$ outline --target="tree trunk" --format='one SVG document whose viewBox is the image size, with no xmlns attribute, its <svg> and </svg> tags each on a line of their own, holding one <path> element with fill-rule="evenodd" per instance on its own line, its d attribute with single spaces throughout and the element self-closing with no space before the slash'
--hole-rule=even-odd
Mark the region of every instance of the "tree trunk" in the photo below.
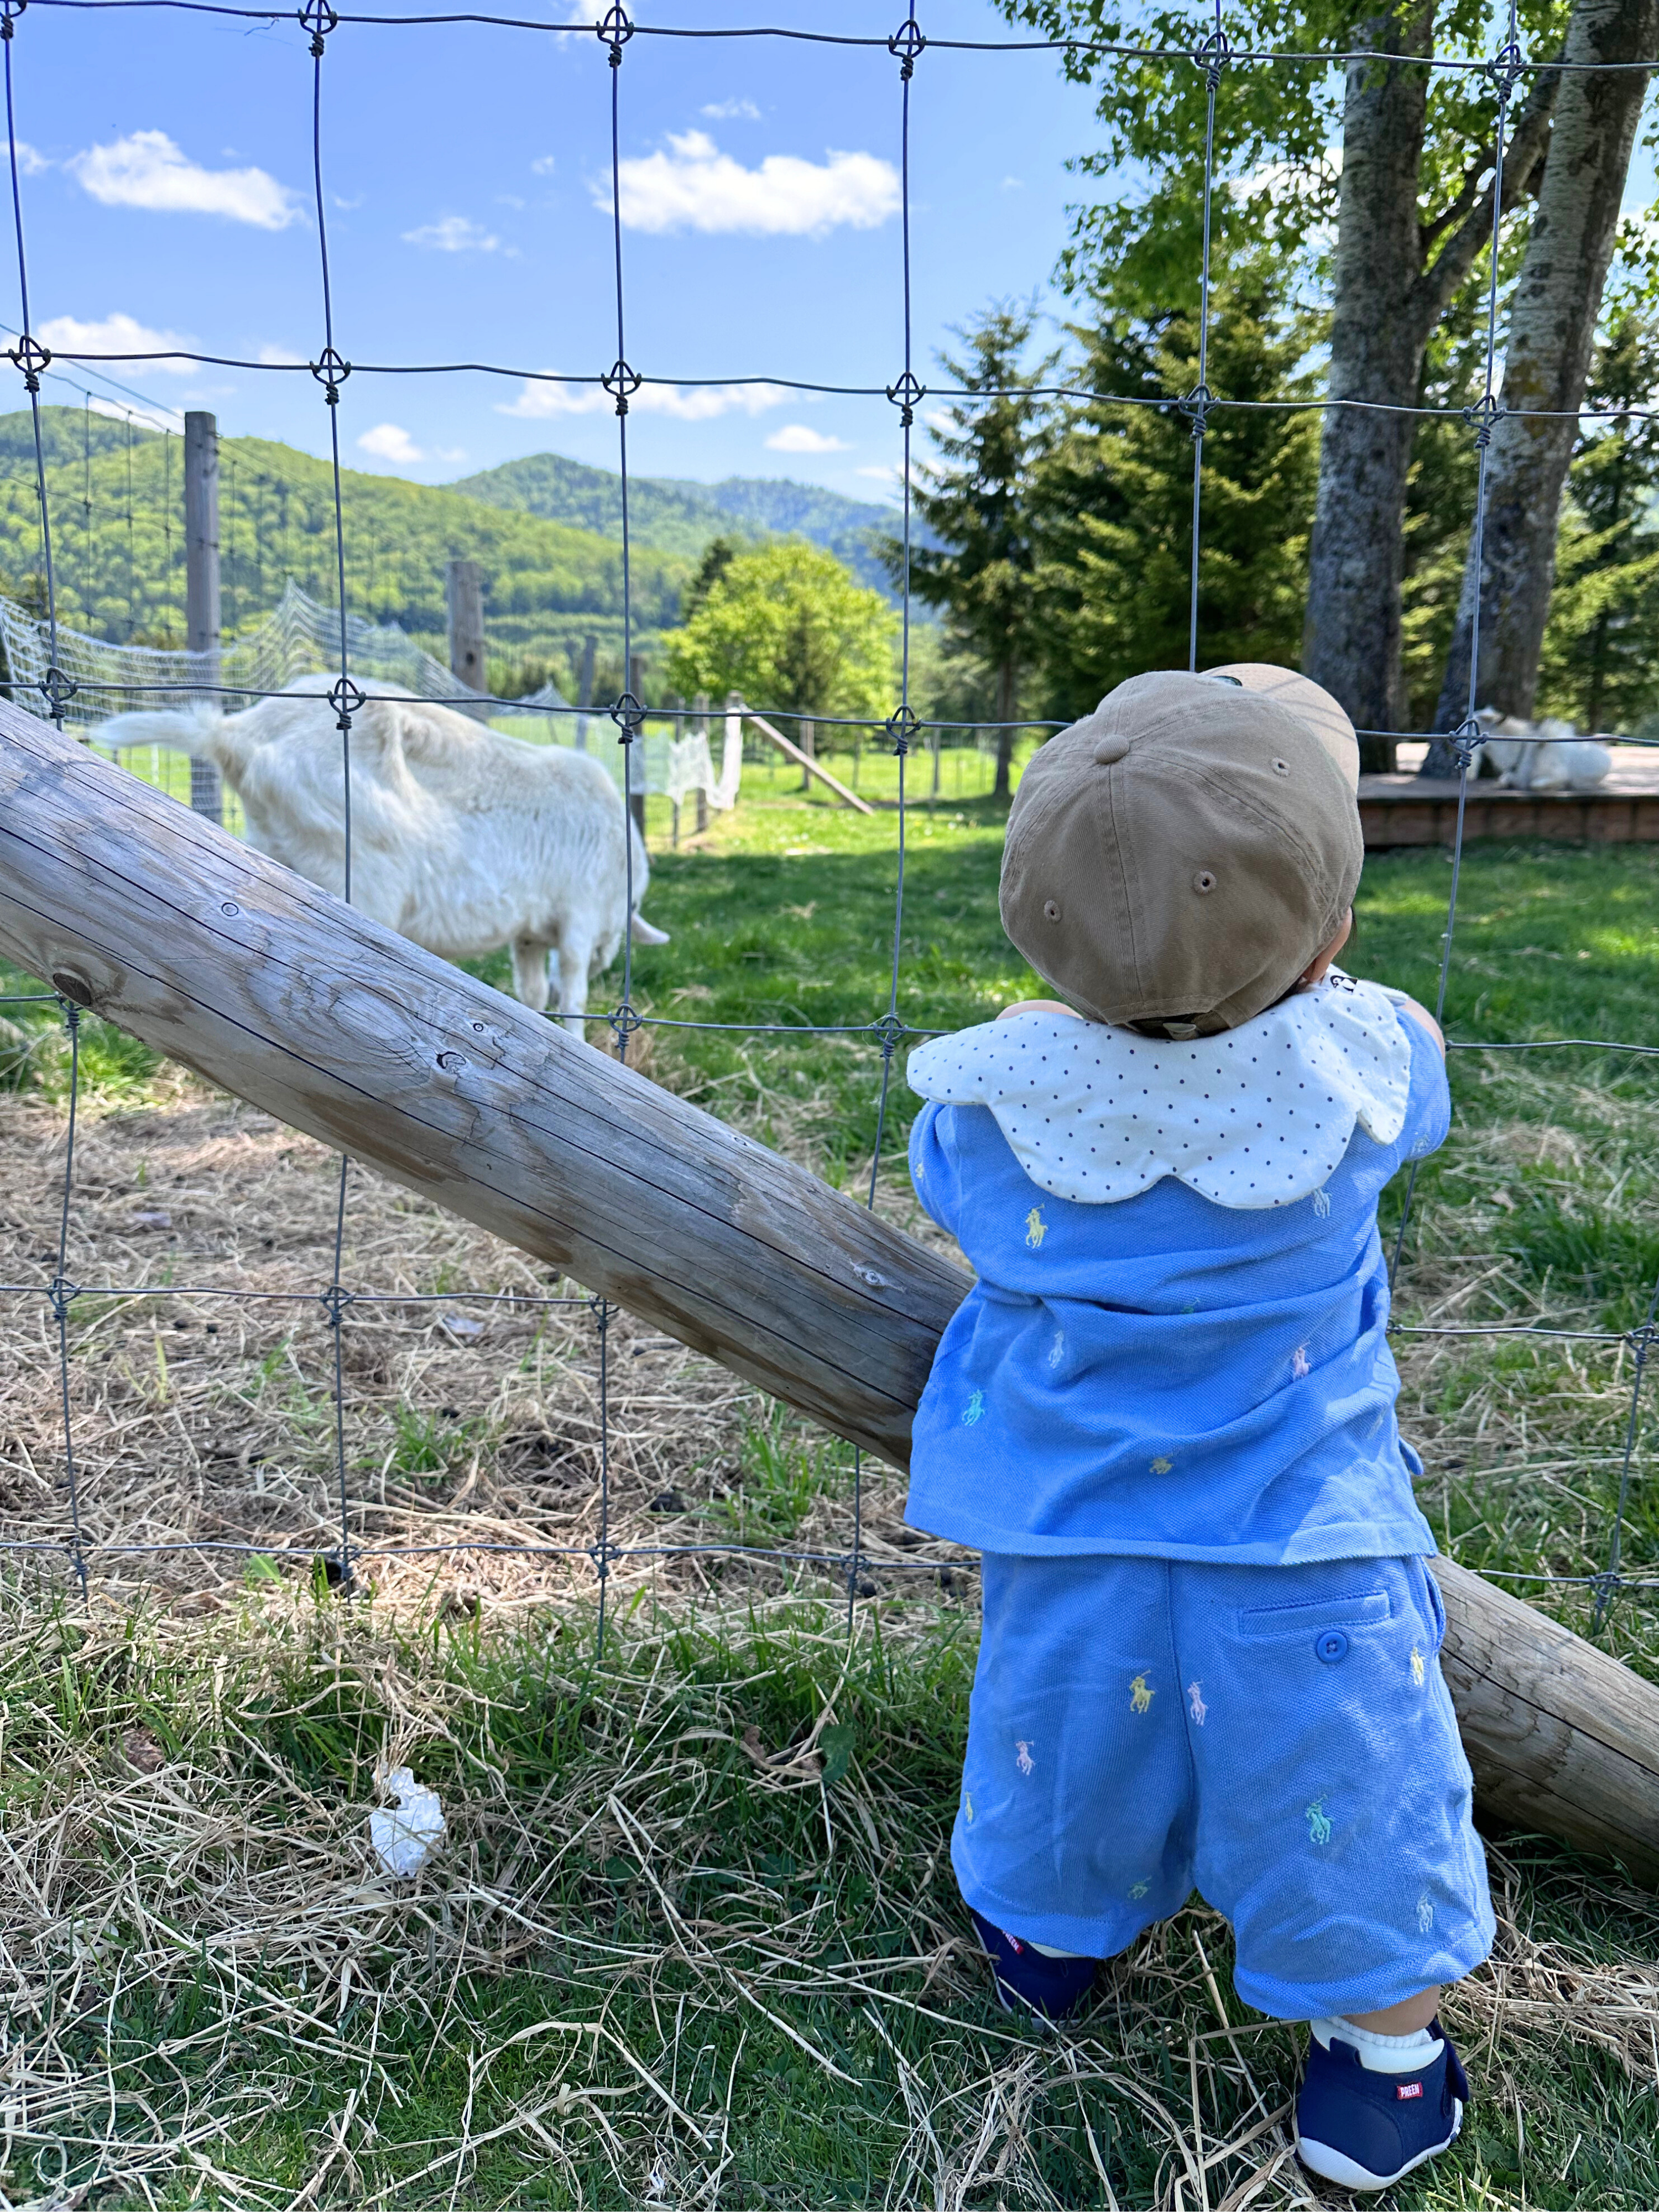
<svg viewBox="0 0 1659 2212">
<path fill-rule="evenodd" d="M 1324 415 L 1303 657 L 1304 671 L 1340 698 L 1358 728 L 1389 733 L 1402 719 L 1401 620 L 1405 499 L 1414 424 L 1413 416 L 1371 410 L 1418 405 L 1427 341 L 1490 235 L 1492 181 L 1480 182 L 1491 160 L 1476 149 L 1460 192 L 1436 221 L 1425 225 L 1419 212 L 1429 71 L 1421 64 L 1434 50 L 1434 0 L 1406 24 L 1385 15 L 1355 27 L 1355 44 L 1400 54 L 1400 61 L 1353 63 L 1347 70 L 1328 393 L 1333 399 L 1370 404 L 1330 407 Z M 1506 208 L 1525 191 L 1545 149 L 1559 76 L 1541 70 L 1509 133 L 1502 191 Z M 1361 740 L 1361 767 L 1370 773 L 1395 767 L 1395 744 L 1386 734 Z"/>
<path fill-rule="evenodd" d="M 1417 403 L 1425 339 L 1409 301 L 1421 264 L 1419 199 L 1429 72 L 1404 58 L 1397 64 L 1353 63 L 1347 68 L 1328 389 L 1332 400 L 1358 399 L 1408 408 Z M 1400 722 L 1404 507 L 1413 424 L 1413 416 L 1336 405 L 1324 415 L 1303 655 L 1304 670 L 1337 697 L 1361 730 L 1392 731 Z M 1385 16 L 1357 29 L 1356 42 L 1415 56 L 1432 52 L 1434 14 L 1430 7 L 1409 25 Z M 1395 767 L 1391 738 L 1361 739 L 1361 768 L 1373 772 Z"/>
<path fill-rule="evenodd" d="M 1016 712 L 1017 665 L 1012 658 L 1005 659 L 998 671 L 996 718 L 999 724 L 994 797 L 1004 799 L 1010 798 L 1012 757 L 1017 732 L 1012 726 Z"/>
<path fill-rule="evenodd" d="M 1527 719 L 1533 715 L 1543 635 L 1553 584 L 1555 541 L 1562 494 L 1576 439 L 1601 296 L 1615 240 L 1634 137 L 1650 74 L 1638 69 L 1596 70 L 1596 64 L 1628 64 L 1652 54 L 1659 31 L 1659 0 L 1576 0 L 1563 56 L 1580 70 L 1564 77 L 1558 97 L 1548 157 L 1510 313 L 1501 393 L 1505 412 L 1495 426 L 1488 454 L 1480 572 L 1472 540 L 1435 726 L 1446 732 L 1461 725 L 1473 702 Z M 1480 597 L 1479 646 L 1472 696 L 1470 663 L 1476 592 Z M 1449 749 L 1436 746 L 1425 773 L 1455 769 Z"/>
</svg>

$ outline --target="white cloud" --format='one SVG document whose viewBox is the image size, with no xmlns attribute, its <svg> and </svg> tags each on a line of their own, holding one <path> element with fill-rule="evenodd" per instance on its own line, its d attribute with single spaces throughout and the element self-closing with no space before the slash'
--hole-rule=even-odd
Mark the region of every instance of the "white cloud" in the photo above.
<svg viewBox="0 0 1659 2212">
<path fill-rule="evenodd" d="M 399 426 L 387 422 L 375 426 L 358 437 L 356 442 L 360 449 L 378 459 L 398 466 L 411 466 L 427 459 L 425 453 L 415 444 L 409 432 Z"/>
<path fill-rule="evenodd" d="M 860 477 L 890 484 L 900 481 L 902 472 L 895 465 L 864 465 L 857 467 L 854 472 Z"/>
<path fill-rule="evenodd" d="M 48 169 L 52 163 L 26 142 L 15 141 L 11 149 L 15 155 L 18 171 L 21 176 L 35 176 Z"/>
<path fill-rule="evenodd" d="M 87 403 L 93 413 L 122 421 L 130 420 L 141 426 L 158 430 L 182 431 L 183 412 L 152 410 L 142 404 L 130 405 L 92 394 Z"/>
<path fill-rule="evenodd" d="M 193 340 L 179 333 L 149 329 L 128 314 L 118 311 L 96 322 L 66 315 L 54 318 L 40 326 L 36 335 L 55 355 L 102 354 L 137 356 L 190 349 Z M 164 360 L 145 363 L 146 370 L 188 376 L 197 375 L 199 365 L 186 360 Z"/>
<path fill-rule="evenodd" d="M 530 165 L 531 173 L 539 177 L 550 177 L 556 173 L 556 161 L 555 155 L 548 155 L 534 159 Z"/>
<path fill-rule="evenodd" d="M 510 194 L 497 194 L 495 198 L 495 204 L 506 206 L 516 211 L 521 211 L 526 204 L 520 196 Z"/>
<path fill-rule="evenodd" d="M 469 219 L 459 216 L 447 216 L 437 222 L 402 234 L 404 241 L 420 247 L 448 252 L 474 251 L 489 253 L 500 249 L 500 238 Z"/>
<path fill-rule="evenodd" d="M 1000 188 L 1005 191 L 1024 189 L 1024 179 L 1009 173 L 1002 178 Z"/>
<path fill-rule="evenodd" d="M 301 206 L 293 193 L 264 170 L 255 167 L 212 172 L 188 160 L 170 137 L 160 131 L 140 131 L 105 145 L 96 145 L 71 157 L 65 165 L 91 197 L 107 205 L 130 206 L 155 211 L 208 213 L 274 232 L 303 218 Z"/>
<path fill-rule="evenodd" d="M 873 228 L 899 211 L 901 202 L 900 176 L 890 164 L 870 154 L 831 151 L 822 166 L 794 155 L 769 155 L 753 170 L 720 153 L 707 133 L 696 131 L 670 136 L 670 151 L 622 161 L 618 173 L 621 217 L 627 227 L 655 234 L 681 230 L 775 235 L 821 235 L 840 224 Z M 611 185 L 607 179 L 594 180 L 592 188 L 595 206 L 609 211 Z"/>
<path fill-rule="evenodd" d="M 707 421 L 733 411 L 757 415 L 780 404 L 790 396 L 783 388 L 768 384 L 687 387 L 646 384 L 629 397 L 629 412 L 661 415 L 684 422 Z M 527 383 L 516 401 L 501 404 L 496 411 L 528 419 L 614 412 L 615 400 L 602 386 Z"/>
<path fill-rule="evenodd" d="M 282 346 L 267 343 L 259 346 L 258 356 L 260 364 L 267 366 L 300 366 L 305 362 L 306 356 Z"/>
<path fill-rule="evenodd" d="M 846 442 L 803 424 L 786 424 L 767 437 L 764 442 L 768 450 L 796 454 L 824 454 L 851 450 Z"/>
<path fill-rule="evenodd" d="M 738 119 L 754 121 L 761 121 L 761 112 L 753 101 L 745 98 L 732 98 L 725 100 L 703 106 L 700 112 L 706 118 L 712 119 Z"/>
</svg>

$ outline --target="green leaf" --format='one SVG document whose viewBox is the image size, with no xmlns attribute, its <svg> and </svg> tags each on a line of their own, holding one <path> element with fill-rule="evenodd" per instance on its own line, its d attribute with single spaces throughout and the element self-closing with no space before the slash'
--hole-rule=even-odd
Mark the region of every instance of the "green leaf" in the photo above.
<svg viewBox="0 0 1659 2212">
<path fill-rule="evenodd" d="M 856 1740 L 856 1728 L 852 1723 L 836 1724 L 825 1729 L 819 1738 L 819 1747 L 823 1758 L 823 1780 L 826 1786 L 833 1786 L 844 1778 L 849 1768 Z"/>
</svg>

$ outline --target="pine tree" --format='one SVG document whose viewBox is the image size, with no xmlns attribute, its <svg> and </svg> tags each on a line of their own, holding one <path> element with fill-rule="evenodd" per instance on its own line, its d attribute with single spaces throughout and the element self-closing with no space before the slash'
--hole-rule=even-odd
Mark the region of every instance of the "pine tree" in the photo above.
<svg viewBox="0 0 1659 2212">
<path fill-rule="evenodd" d="M 1582 437 L 1571 466 L 1557 550 L 1557 583 L 1540 663 L 1542 703 L 1588 730 L 1626 729 L 1659 706 L 1659 530 L 1653 520 L 1653 498 L 1659 483 L 1659 423 L 1631 410 L 1648 406 L 1659 383 L 1659 320 L 1651 310 L 1627 305 L 1616 313 L 1595 362 L 1584 399 L 1606 425 Z"/>
<path fill-rule="evenodd" d="M 1118 313 L 1106 297 L 1091 323 L 1074 331 L 1084 349 L 1082 381 L 1112 398 L 1079 401 L 1035 472 L 1037 611 L 1034 629 L 1051 713 L 1077 715 L 1124 678 L 1143 671 L 1188 665 L 1194 447 L 1191 418 L 1170 404 L 1198 385 L 1198 319 L 1186 308 L 1149 319 Z M 1317 415 L 1291 407 L 1212 409 L 1203 442 L 1198 605 L 1199 666 L 1246 659 L 1297 663 L 1319 450 Z M 1280 271 L 1266 253 L 1220 270 L 1212 295 L 1206 382 L 1217 398 L 1289 402 L 1309 397 L 1313 385 L 1299 366 L 1314 334 L 1306 319 L 1285 305 Z"/>
<path fill-rule="evenodd" d="M 1009 795 L 1020 675 L 1030 659 L 1034 559 L 1030 502 L 1033 466 L 1046 445 L 1051 409 L 1038 390 L 1055 365 L 1053 355 L 1029 368 L 1023 366 L 1033 333 L 1033 313 L 1003 303 L 987 309 L 962 333 L 969 353 L 965 362 L 943 356 L 942 366 L 970 397 L 951 404 L 932 432 L 941 461 L 919 467 L 912 493 L 915 510 L 940 543 L 911 549 L 908 576 L 913 593 L 946 615 L 946 656 L 975 655 L 994 674 L 998 738 L 994 796 Z M 886 560 L 896 582 L 903 578 L 902 550 L 890 541 Z"/>
</svg>

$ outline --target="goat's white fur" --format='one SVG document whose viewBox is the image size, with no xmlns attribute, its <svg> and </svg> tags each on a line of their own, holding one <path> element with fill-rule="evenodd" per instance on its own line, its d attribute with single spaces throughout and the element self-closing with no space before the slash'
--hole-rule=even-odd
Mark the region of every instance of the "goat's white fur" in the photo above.
<svg viewBox="0 0 1659 2212">
<path fill-rule="evenodd" d="M 647 854 L 610 775 L 589 755 L 506 736 L 449 708 L 414 700 L 402 687 L 374 681 L 368 702 L 353 714 L 350 734 L 351 901 L 359 909 L 434 952 L 453 959 L 479 957 L 509 945 L 516 996 L 538 1012 L 548 1006 L 550 954 L 557 966 L 557 1006 L 580 1036 L 591 981 L 615 958 L 626 925 L 639 943 L 668 941 L 636 912 L 649 880 Z M 344 894 L 345 812 L 341 739 L 327 692 L 335 678 L 322 674 L 298 679 L 289 691 L 228 716 L 211 705 L 120 714 L 91 733 L 101 747 L 155 744 L 210 759 L 242 801 L 248 844 L 338 896 Z M 633 915 L 628 913 L 624 831 L 632 842 Z"/>
<path fill-rule="evenodd" d="M 1611 769 L 1612 756 L 1607 742 L 1598 738 L 1579 738 L 1571 722 L 1548 718 L 1535 723 L 1503 714 L 1491 708 L 1480 709 L 1475 717 L 1488 734 L 1483 750 L 1506 787 L 1539 792 L 1591 789 L 1603 782 Z"/>
</svg>

